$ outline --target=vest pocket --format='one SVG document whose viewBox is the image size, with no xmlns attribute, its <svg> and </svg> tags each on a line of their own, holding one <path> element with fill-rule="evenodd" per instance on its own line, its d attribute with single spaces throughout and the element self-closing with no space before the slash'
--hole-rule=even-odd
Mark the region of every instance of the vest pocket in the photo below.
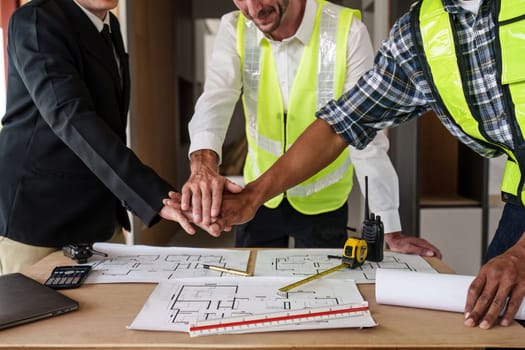
<svg viewBox="0 0 525 350">
<path fill-rule="evenodd" d="M 505 168 L 504 173 L 501 189 L 503 192 L 517 196 L 518 194 L 518 189 L 521 177 L 520 172 L 519 165 L 512 160 L 507 160 Z"/>
<path fill-rule="evenodd" d="M 520 20 L 518 21 L 512 21 L 504 24 L 500 24 L 499 33 L 500 37 L 502 66 L 502 84 L 508 84 L 523 81 L 525 81 L 525 66 L 522 62 L 523 51 L 525 47 L 525 37 L 523 29 L 525 25 L 525 20 Z"/>
</svg>

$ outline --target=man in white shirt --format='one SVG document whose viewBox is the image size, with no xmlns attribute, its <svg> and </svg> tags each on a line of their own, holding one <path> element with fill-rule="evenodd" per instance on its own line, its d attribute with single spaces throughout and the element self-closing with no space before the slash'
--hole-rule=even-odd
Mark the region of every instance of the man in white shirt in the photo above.
<svg viewBox="0 0 525 350">
<path fill-rule="evenodd" d="M 325 103 L 351 88 L 362 74 L 372 66 L 373 52 L 367 30 L 354 11 L 319 0 L 276 0 L 263 2 L 259 0 L 233 0 L 239 10 L 223 16 L 208 69 L 203 93 L 196 104 L 195 112 L 189 126 L 191 141 L 190 151 L 191 176 L 183 187 L 181 205 L 183 210 L 192 210 L 194 223 L 208 225 L 220 214 L 223 191 L 238 192 L 241 188 L 219 175 L 218 168 L 222 158 L 221 150 L 235 104 L 242 92 L 246 119 L 249 150 L 244 171 L 245 179 L 249 182 L 265 171 L 281 154 L 285 152 L 305 127 L 315 119 L 314 112 Z M 385 134 L 379 132 L 374 141 L 364 150 L 350 148 L 347 154 L 304 183 L 269 201 L 259 210 L 253 220 L 236 228 L 236 246 L 249 247 L 288 247 L 288 236 L 293 236 L 297 247 L 342 247 L 347 237 L 346 225 L 348 217 L 347 200 L 352 184 L 352 163 L 362 189 L 364 189 L 364 176 L 368 177 L 370 206 L 372 211 L 382 219 L 386 235 L 385 240 L 392 250 L 441 257 L 440 251 L 424 239 L 402 235 L 398 211 L 398 188 L 397 175 L 387 155 L 389 145 Z"/>
</svg>

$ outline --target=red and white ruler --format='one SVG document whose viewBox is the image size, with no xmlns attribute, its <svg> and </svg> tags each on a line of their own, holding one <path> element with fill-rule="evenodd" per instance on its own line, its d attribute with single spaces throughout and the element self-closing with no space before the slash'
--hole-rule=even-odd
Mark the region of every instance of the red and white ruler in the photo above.
<svg viewBox="0 0 525 350">
<path fill-rule="evenodd" d="M 190 337 L 217 334 L 237 333 L 255 331 L 259 328 L 280 326 L 305 322 L 322 321 L 339 318 L 353 317 L 360 313 L 369 313 L 369 308 L 367 302 L 352 304 L 345 304 L 295 310 L 284 311 L 273 313 L 262 314 L 243 316 L 203 321 L 197 321 L 189 327 Z"/>
</svg>

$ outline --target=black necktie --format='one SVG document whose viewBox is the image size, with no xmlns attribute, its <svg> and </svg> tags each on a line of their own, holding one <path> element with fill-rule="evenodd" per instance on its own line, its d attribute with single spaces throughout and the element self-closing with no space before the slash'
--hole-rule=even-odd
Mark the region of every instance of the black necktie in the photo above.
<svg viewBox="0 0 525 350">
<path fill-rule="evenodd" d="M 104 24 L 103 29 L 101 32 L 101 34 L 104 39 L 104 40 L 110 49 L 113 57 L 114 57 L 114 62 L 117 68 L 119 75 L 121 86 L 122 84 L 122 77 L 121 66 L 118 61 L 118 57 L 113 44 L 113 40 L 112 40 L 108 24 Z"/>
<path fill-rule="evenodd" d="M 110 33 L 109 26 L 108 24 L 104 24 L 103 29 L 101 32 L 102 36 L 104 39 L 107 45 L 111 48 L 112 52 L 113 52 L 114 49 L 113 44 Z"/>
</svg>

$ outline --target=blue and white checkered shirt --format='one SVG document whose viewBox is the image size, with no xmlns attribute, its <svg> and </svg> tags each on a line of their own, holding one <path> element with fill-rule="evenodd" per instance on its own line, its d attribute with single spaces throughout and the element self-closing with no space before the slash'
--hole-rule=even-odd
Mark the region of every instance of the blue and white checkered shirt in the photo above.
<svg viewBox="0 0 525 350">
<path fill-rule="evenodd" d="M 377 130 L 397 125 L 420 116 L 429 109 L 434 110 L 447 129 L 457 138 L 483 156 L 490 157 L 501 155 L 499 150 L 489 148 L 462 132 L 446 114 L 442 105 L 438 103 L 432 93 L 417 57 L 417 51 L 414 45 L 414 40 L 421 41 L 419 27 L 415 31 L 418 37 L 414 39 L 411 28 L 411 16 L 418 15 L 413 8 L 395 23 L 388 38 L 383 44 L 376 57 L 374 67 L 361 78 L 354 88 L 344 94 L 340 99 L 330 102 L 317 112 L 317 117 L 326 121 L 350 144 L 363 149 L 374 137 Z M 453 0 L 443 0 L 446 11 L 450 13 L 456 25 L 459 41 L 459 52 L 463 55 L 467 66 L 465 92 L 474 103 L 471 107 L 473 114 L 478 117 L 482 126 L 490 140 L 514 148 L 510 125 L 514 118 L 505 111 L 502 85 L 497 81 L 496 48 L 496 27 L 491 0 L 483 0 L 477 15 L 466 10 Z"/>
</svg>

